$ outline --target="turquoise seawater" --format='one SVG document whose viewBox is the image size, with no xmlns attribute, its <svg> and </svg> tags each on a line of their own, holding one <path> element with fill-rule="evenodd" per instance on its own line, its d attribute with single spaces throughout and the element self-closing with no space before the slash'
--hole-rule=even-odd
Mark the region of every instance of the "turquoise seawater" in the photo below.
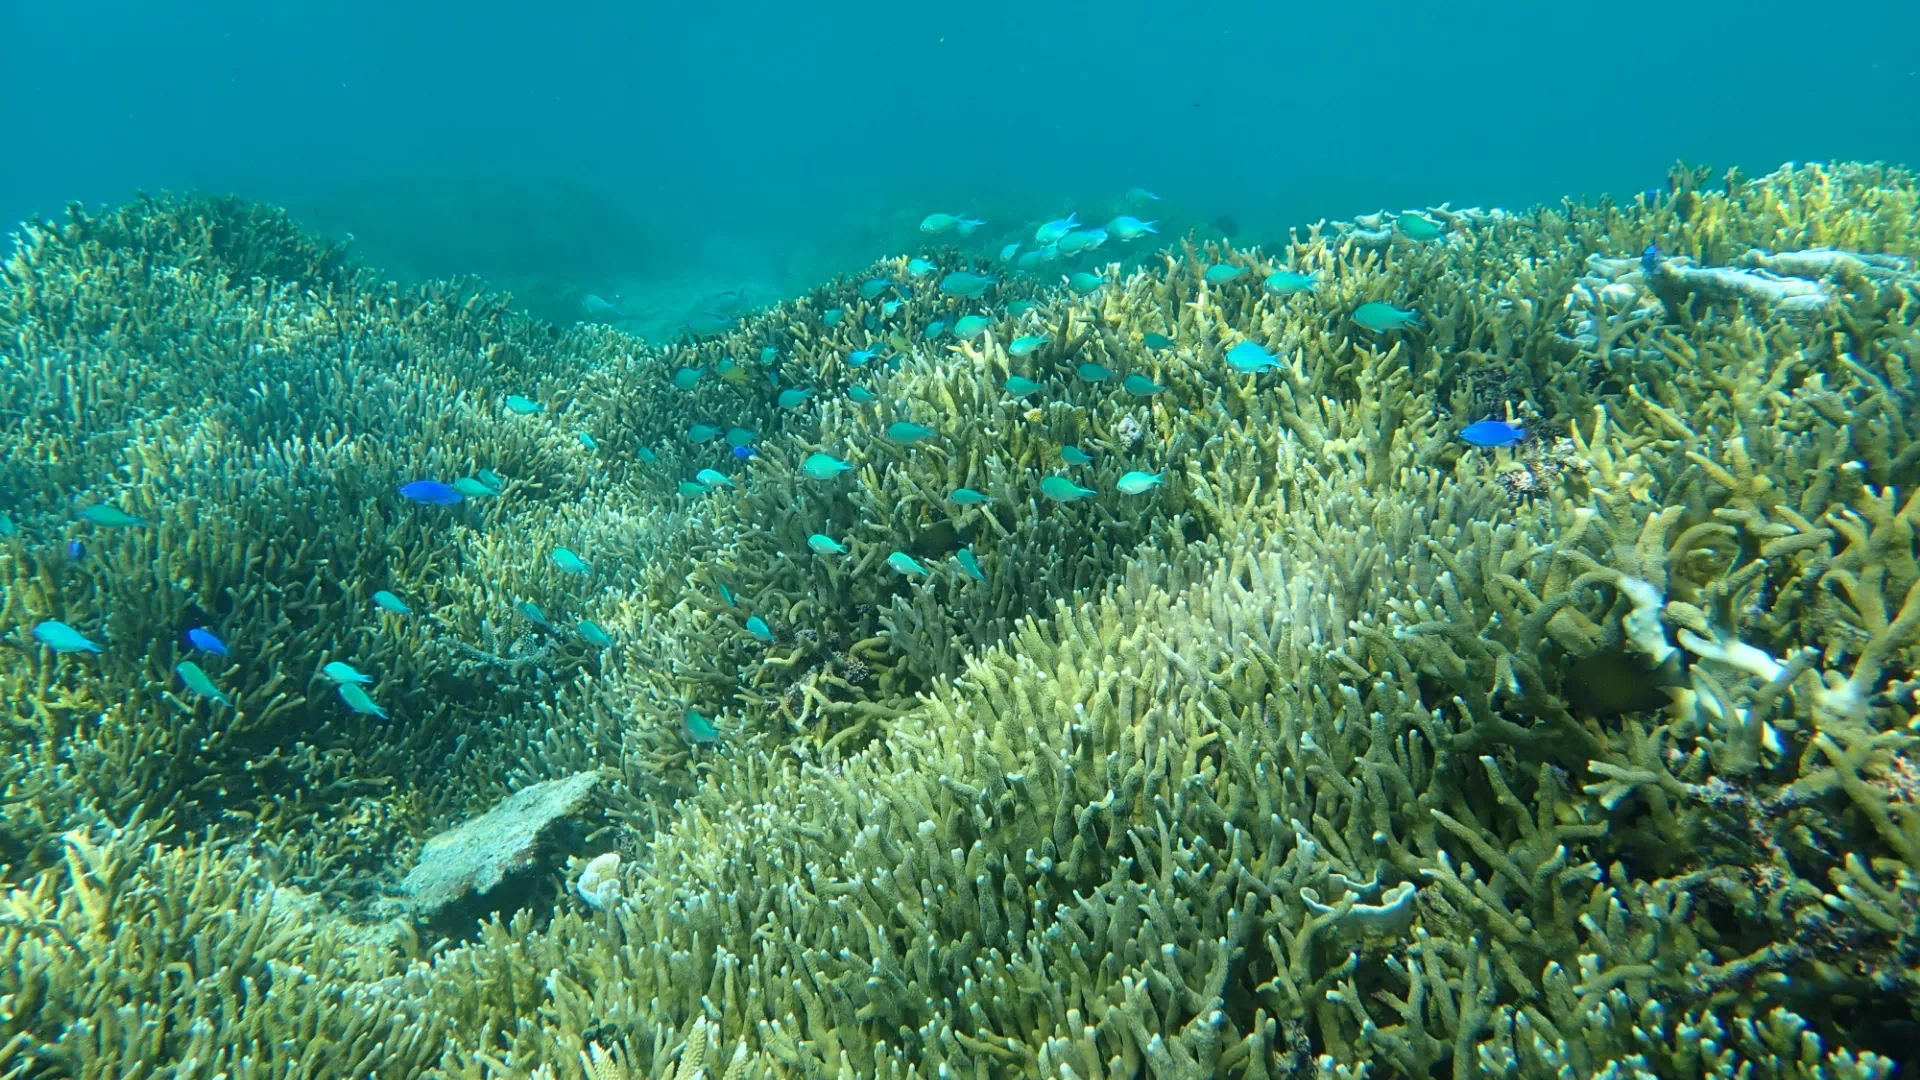
<svg viewBox="0 0 1920 1080">
<path fill-rule="evenodd" d="M 84 3 L 0 9 L 0 221 L 19 224 L 0 255 L 0 1080 L 143 1078 L 1350 1080 L 1890 1079 L 1920 1075 L 1920 164 L 1920 6 L 1417 4 L 886 4 Z"/>
</svg>

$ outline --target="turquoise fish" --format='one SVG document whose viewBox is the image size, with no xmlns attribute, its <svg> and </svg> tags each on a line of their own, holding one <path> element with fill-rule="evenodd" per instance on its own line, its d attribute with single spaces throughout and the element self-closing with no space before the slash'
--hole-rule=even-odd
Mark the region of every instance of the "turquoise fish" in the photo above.
<svg viewBox="0 0 1920 1080">
<path fill-rule="evenodd" d="M 802 471 L 809 477 L 819 480 L 829 480 L 841 473 L 854 468 L 851 464 L 823 453 L 815 453 L 808 456 L 802 463 Z"/>
<path fill-rule="evenodd" d="M 1283 296 L 1313 290 L 1318 272 L 1303 274 L 1291 271 L 1279 270 L 1268 275 L 1264 280 L 1264 286 L 1270 291 Z"/>
<path fill-rule="evenodd" d="M 1050 499 L 1060 502 L 1074 501 L 1091 497 L 1098 493 L 1094 490 L 1080 487 L 1067 478 L 1059 475 L 1045 477 L 1040 485 L 1042 492 Z"/>
<path fill-rule="evenodd" d="M 34 638 L 58 653 L 89 652 L 98 653 L 102 651 L 100 646 L 90 640 L 73 628 L 63 622 L 50 620 L 37 624 L 31 632 Z"/>
<path fill-rule="evenodd" d="M 1009 377 L 1004 383 L 1003 388 L 1007 393 L 1017 398 L 1027 396 L 1043 389 L 1043 384 L 1021 376 L 1015 375 Z"/>
<path fill-rule="evenodd" d="M 559 547 L 550 552 L 550 560 L 563 572 L 575 575 L 585 575 L 589 573 L 589 567 L 577 554 L 564 547 Z"/>
<path fill-rule="evenodd" d="M 1130 374 L 1123 382 L 1123 387 L 1129 395 L 1140 397 L 1149 397 L 1162 392 L 1167 388 L 1140 374 Z"/>
<path fill-rule="evenodd" d="M 412 614 L 412 609 L 394 593 L 386 590 L 379 590 L 373 594 L 372 599 L 376 607 L 381 610 L 390 613 L 405 616 Z"/>
<path fill-rule="evenodd" d="M 589 619 L 581 618 L 577 623 L 576 628 L 582 639 L 595 648 L 607 648 L 613 645 L 612 638 L 601 626 Z"/>
<path fill-rule="evenodd" d="M 899 421 L 890 425 L 886 430 L 886 437 L 891 441 L 905 445 L 912 445 L 933 438 L 937 434 L 931 429 L 908 421 Z"/>
<path fill-rule="evenodd" d="M 1362 305 L 1351 314 L 1354 322 L 1366 329 L 1381 332 L 1421 326 L 1421 321 L 1417 313 L 1400 309 L 1390 304 L 1375 301 Z"/>
<path fill-rule="evenodd" d="M 807 540 L 807 545 L 814 553 L 822 555 L 833 555 L 844 554 L 848 549 L 842 544 L 823 534 L 816 533 L 809 536 Z"/>
<path fill-rule="evenodd" d="M 1229 364 L 1236 370 L 1245 374 L 1255 374 L 1280 367 L 1276 357 L 1259 345 L 1251 341 L 1244 341 L 1228 351 L 1225 356 Z"/>
<path fill-rule="evenodd" d="M 687 737 L 693 742 L 699 744 L 713 744 L 719 741 L 720 735 L 713 723 L 705 717 L 692 710 L 687 710 L 683 718 L 683 724 Z"/>
<path fill-rule="evenodd" d="M 989 499 L 984 494 L 969 488 L 961 487 L 953 490 L 948 497 L 954 503 L 964 505 L 975 505 L 988 503 Z"/>
<path fill-rule="evenodd" d="M 1118 490 L 1125 494 L 1133 495 L 1142 494 L 1163 482 L 1164 473 L 1149 473 L 1138 471 L 1132 471 L 1121 476 L 1117 483 Z"/>
<path fill-rule="evenodd" d="M 766 622 L 758 616 L 749 616 L 745 622 L 745 628 L 751 636 L 762 643 L 771 644 L 775 642 L 775 636 Z"/>
<path fill-rule="evenodd" d="M 522 395 L 515 394 L 508 396 L 505 400 L 505 406 L 509 411 L 522 416 L 535 414 L 544 410 L 544 405 Z"/>
<path fill-rule="evenodd" d="M 145 520 L 107 504 L 93 504 L 81 510 L 78 515 L 82 519 L 97 526 L 113 528 L 140 527 L 148 524 Z"/>
<path fill-rule="evenodd" d="M 1015 338 L 1009 345 L 1007 350 L 1010 355 L 1016 357 L 1025 357 L 1047 344 L 1051 339 L 1050 335 L 1024 335 Z"/>
<path fill-rule="evenodd" d="M 185 685 L 197 695 L 218 702 L 219 704 L 231 706 L 232 702 L 218 689 L 207 674 L 194 661 L 182 661 L 174 667 Z"/>
<path fill-rule="evenodd" d="M 917 562 L 910 555 L 896 550 L 887 557 L 886 564 L 897 573 L 907 577 L 924 576 L 928 574 L 927 569 Z"/>
<path fill-rule="evenodd" d="M 964 572 L 970 577 L 983 583 L 987 580 L 970 548 L 964 547 L 956 552 L 955 557 Z"/>
<path fill-rule="evenodd" d="M 969 315 L 961 318 L 954 324 L 954 332 L 956 337 L 962 340 L 970 340 L 983 334 L 992 324 L 992 319 L 983 316 Z"/>
<path fill-rule="evenodd" d="M 377 705 L 360 685 L 355 683 L 348 683 L 338 686 L 338 694 L 353 712 L 385 719 L 388 715 L 384 709 Z"/>
</svg>

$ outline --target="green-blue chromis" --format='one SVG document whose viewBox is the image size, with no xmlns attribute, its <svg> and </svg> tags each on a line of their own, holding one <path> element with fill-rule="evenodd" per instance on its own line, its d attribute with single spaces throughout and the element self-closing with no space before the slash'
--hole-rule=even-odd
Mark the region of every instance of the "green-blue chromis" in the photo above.
<svg viewBox="0 0 1920 1080">
<path fill-rule="evenodd" d="M 725 474 L 713 469 L 709 468 L 700 470 L 696 475 L 695 480 L 700 484 L 710 489 L 714 489 L 722 486 L 733 487 L 733 481 Z"/>
<path fill-rule="evenodd" d="M 1175 343 L 1171 337 L 1155 332 L 1147 332 L 1142 335 L 1142 341 L 1146 348 L 1153 351 L 1161 351 L 1172 347 Z"/>
<path fill-rule="evenodd" d="M 1060 448 L 1060 456 L 1065 465 L 1080 466 L 1091 464 L 1093 460 L 1092 456 L 1075 446 L 1070 445 Z"/>
<path fill-rule="evenodd" d="M 589 433 L 583 431 L 577 433 L 577 439 L 583 448 L 589 451 L 596 451 L 599 449 L 597 443 Z"/>
<path fill-rule="evenodd" d="M 1413 312 L 1404 310 L 1383 302 L 1371 302 L 1360 306 L 1354 311 L 1352 317 L 1357 324 L 1369 330 L 1383 332 L 1421 325 L 1419 316 Z"/>
<path fill-rule="evenodd" d="M 589 566 L 575 553 L 566 547 L 559 547 L 550 552 L 550 560 L 563 572 L 575 575 L 586 575 L 589 571 Z"/>
<path fill-rule="evenodd" d="M 362 687 L 354 682 L 338 686 L 338 694 L 353 712 L 383 719 L 387 718 L 387 712 L 376 704 Z"/>
<path fill-rule="evenodd" d="M 473 499 L 491 498 L 497 496 L 498 492 L 475 478 L 467 477 L 457 478 L 453 483 L 454 489 L 466 498 Z"/>
<path fill-rule="evenodd" d="M 611 647 L 613 643 L 612 638 L 601 626 L 589 619 L 581 618 L 578 622 L 576 628 L 582 639 L 589 645 L 596 648 L 604 648 Z"/>
<path fill-rule="evenodd" d="M 412 609 L 394 593 L 386 590 L 379 590 L 374 593 L 372 597 L 374 603 L 380 610 L 390 613 L 404 616 L 412 614 Z"/>
<path fill-rule="evenodd" d="M 886 562 L 889 567 L 901 575 L 910 577 L 927 575 L 928 571 L 909 555 L 903 552 L 895 551 L 888 556 Z"/>
<path fill-rule="evenodd" d="M 720 735 L 713 723 L 705 717 L 692 710 L 688 710 L 683 717 L 683 726 L 687 736 L 692 742 L 700 744 L 713 744 L 719 741 Z"/>
<path fill-rule="evenodd" d="M 1089 361 L 1081 364 L 1076 368 L 1076 373 L 1081 379 L 1092 382 L 1103 382 L 1111 378 L 1113 374 L 1111 370 L 1098 363 Z"/>
<path fill-rule="evenodd" d="M 1124 494 L 1135 495 L 1145 493 L 1163 482 L 1164 473 L 1149 473 L 1138 471 L 1132 471 L 1121 476 L 1117 483 L 1118 490 Z"/>
<path fill-rule="evenodd" d="M 1142 375 L 1136 374 L 1130 374 L 1123 382 L 1123 387 L 1129 395 L 1140 397 L 1149 397 L 1163 392 L 1165 387 Z"/>
<path fill-rule="evenodd" d="M 1068 283 L 1071 290 L 1080 295 L 1087 295 L 1097 290 L 1105 283 L 1102 277 L 1083 271 L 1078 271 L 1069 276 Z"/>
<path fill-rule="evenodd" d="M 775 636 L 766 622 L 758 616 L 749 616 L 745 622 L 745 628 L 752 637 L 765 644 L 772 644 L 775 640 Z"/>
<path fill-rule="evenodd" d="M 1009 377 L 1005 382 L 1003 388 L 1007 393 L 1017 398 L 1027 396 L 1043 389 L 1043 384 L 1021 376 L 1015 375 Z"/>
<path fill-rule="evenodd" d="M 544 405 L 522 395 L 515 394 L 508 396 L 505 400 L 505 407 L 510 411 L 518 415 L 530 415 L 543 411 Z"/>
<path fill-rule="evenodd" d="M 726 442 L 733 448 L 750 445 L 753 441 L 757 433 L 752 429 L 736 426 L 728 429 L 725 434 Z"/>
<path fill-rule="evenodd" d="M 1247 271 L 1244 267 L 1236 266 L 1229 264 L 1215 264 L 1208 267 L 1202 276 L 1209 285 L 1223 285 L 1234 281 L 1245 275 Z"/>
<path fill-rule="evenodd" d="M 850 386 L 847 392 L 847 398 L 857 404 L 871 404 L 879 399 L 868 389 L 859 385 Z"/>
<path fill-rule="evenodd" d="M 697 483 L 685 480 L 680 480 L 677 485 L 677 492 L 683 496 L 698 496 L 708 494 L 709 489 Z"/>
<path fill-rule="evenodd" d="M 805 405 L 812 395 L 812 390 L 801 388 L 788 388 L 778 395 L 777 403 L 781 408 L 789 410 L 796 410 Z"/>
<path fill-rule="evenodd" d="M 971 340 L 983 334 L 992 324 L 992 319 L 982 316 L 970 315 L 964 316 L 957 320 L 954 326 L 954 332 L 956 337 L 962 340 Z"/>
<path fill-rule="evenodd" d="M 183 661 L 175 665 L 175 669 L 185 685 L 198 696 L 216 701 L 220 704 L 231 706 L 231 702 L 215 685 L 207 674 L 194 661 Z"/>
<path fill-rule="evenodd" d="M 964 572 L 970 577 L 983 583 L 987 580 L 974 555 L 969 548 L 963 547 L 956 552 L 955 557 Z"/>
<path fill-rule="evenodd" d="M 1088 498 L 1098 494 L 1094 490 L 1082 488 L 1063 476 L 1053 475 L 1045 478 L 1040 485 L 1043 494 L 1054 501 L 1065 502 Z"/>
<path fill-rule="evenodd" d="M 1265 287 L 1270 291 L 1283 296 L 1313 290 L 1315 283 L 1316 273 L 1302 274 L 1294 271 L 1280 270 L 1268 275 L 1264 281 Z"/>
<path fill-rule="evenodd" d="M 891 441 L 905 445 L 912 445 L 934 437 L 936 433 L 927 427 L 906 421 L 897 421 L 886 428 L 886 437 Z"/>
<path fill-rule="evenodd" d="M 50 620 L 36 624 L 32 633 L 34 638 L 58 653 L 89 652 L 97 653 L 102 651 L 101 647 L 64 622 Z"/>
<path fill-rule="evenodd" d="M 811 478 L 819 480 L 830 480 L 840 473 L 854 468 L 851 464 L 823 453 L 812 453 L 802 462 L 802 471 Z"/>
<path fill-rule="evenodd" d="M 844 554 L 848 549 L 843 545 L 823 534 L 816 533 L 808 536 L 807 545 L 810 550 L 817 554 L 824 555 L 833 555 Z"/>
<path fill-rule="evenodd" d="M 1398 216 L 1395 223 L 1401 232 L 1412 240 L 1423 242 L 1440 238 L 1446 232 L 1443 226 L 1422 214 L 1409 212 Z"/>
<path fill-rule="evenodd" d="M 720 435 L 721 429 L 714 426 L 702 423 L 695 423 L 688 428 L 687 435 L 690 441 L 697 445 L 709 442 Z"/>
<path fill-rule="evenodd" d="M 372 681 L 371 677 L 360 672 L 351 665 L 341 661 L 332 661 L 322 667 L 321 674 L 336 684 L 360 683 L 369 685 Z"/>
<path fill-rule="evenodd" d="M 1066 218 L 1048 221 L 1037 228 L 1034 235 L 1035 241 L 1040 244 L 1053 244 L 1079 226 L 1076 213 L 1072 213 Z"/>
<path fill-rule="evenodd" d="M 676 369 L 672 376 L 673 385 L 683 391 L 691 391 L 697 386 L 701 379 L 703 374 L 699 369 L 689 368 Z"/>
<path fill-rule="evenodd" d="M 1050 335 L 1024 335 L 1015 338 L 1008 346 L 1008 353 L 1015 357 L 1026 357 L 1048 343 L 1051 339 Z"/>
<path fill-rule="evenodd" d="M 969 488 L 961 487 L 953 490 L 949 495 L 950 501 L 963 505 L 975 505 L 984 504 L 989 501 L 987 496 L 980 492 Z"/>
<path fill-rule="evenodd" d="M 78 515 L 81 519 L 97 526 L 112 528 L 123 528 L 145 526 L 145 520 L 107 504 L 95 504 L 82 509 Z"/>
<path fill-rule="evenodd" d="M 543 629 L 552 632 L 554 628 L 540 607 L 531 600 L 518 602 L 515 609 L 522 615 Z"/>
<path fill-rule="evenodd" d="M 976 298 L 982 295 L 997 282 L 995 278 L 966 271 L 955 271 L 943 276 L 938 288 L 944 294 Z"/>
<path fill-rule="evenodd" d="M 1272 369 L 1276 369 L 1280 366 L 1275 356 L 1256 343 L 1248 340 L 1237 345 L 1226 353 L 1226 358 L 1230 366 L 1243 374 L 1253 374 Z"/>
</svg>

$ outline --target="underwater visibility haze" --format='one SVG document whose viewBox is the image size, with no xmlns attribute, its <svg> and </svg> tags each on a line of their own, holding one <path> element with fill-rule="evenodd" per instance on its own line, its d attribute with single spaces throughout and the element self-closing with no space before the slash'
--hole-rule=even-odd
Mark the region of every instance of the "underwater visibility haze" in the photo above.
<svg viewBox="0 0 1920 1080">
<path fill-rule="evenodd" d="M 1920 89 L 1908 6 L 1172 5 L 238 5 L 9 5 L 0 115 L 13 144 L 0 210 L 17 222 L 0 280 L 0 1079 L 435 1077 L 471 1080 L 1684 1078 L 1878 1080 L 1920 1072 Z"/>
</svg>

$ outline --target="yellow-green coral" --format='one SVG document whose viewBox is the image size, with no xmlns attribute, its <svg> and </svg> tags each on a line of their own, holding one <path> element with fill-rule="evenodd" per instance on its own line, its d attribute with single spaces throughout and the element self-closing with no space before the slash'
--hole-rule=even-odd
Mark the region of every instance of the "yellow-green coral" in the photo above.
<svg viewBox="0 0 1920 1080">
<path fill-rule="evenodd" d="M 890 317 L 856 283 L 906 271 L 890 261 L 701 343 L 652 350 L 603 329 L 558 334 L 465 287 L 388 290 L 268 212 L 230 201 L 161 200 L 29 231 L 0 291 L 6 409 L 35 417 L 5 438 L 20 538 L 0 542 L 8 626 L 5 861 L 16 888 L 0 926 L 0 1075 L 111 1075 L 184 1062 L 183 1075 L 748 1076 L 1887 1075 L 1920 1002 L 1920 774 L 1913 723 L 1920 602 L 1916 182 L 1897 169 L 1802 167 L 1716 189 L 1682 171 L 1673 198 L 1509 213 L 1444 212 L 1445 239 L 1420 244 L 1369 221 L 1304 229 L 1285 252 L 1189 248 L 1087 296 L 1009 285 L 1037 305 L 968 344 L 924 344 L 918 327 L 981 307 L 923 287 Z M 374 891 L 397 882 L 425 837 L 530 784 L 596 769 L 606 776 L 603 814 L 569 855 L 622 849 L 620 899 L 596 912 L 554 877 L 540 899 L 455 942 L 427 942 Z M 231 714 L 178 694 L 169 678 L 192 604 L 229 629 Z M 756 428 L 761 452 L 728 489 L 690 499 L 675 487 L 713 459 L 685 438 L 692 422 Z M 1096 454 L 1076 480 L 1106 493 L 1127 469 L 1167 470 L 1151 497 L 1051 503 L 1036 488 L 1068 443 Z M 510 479 L 501 498 L 436 516 L 401 506 L 393 484 L 485 468 Z M 362 723 L 306 677 L 342 656 L 377 673 L 393 723 Z M 78 566 L 57 550 L 81 501 L 108 500 L 155 523 L 98 542 Z M 24 647 L 39 618 L 103 629 L 108 651 L 89 661 Z M 1492 413 L 1523 421 L 1541 440 L 1514 450 L 1468 449 L 1453 433 Z M 1757 269 L 1818 285 L 1819 305 L 1779 305 L 1726 275 Z M 1374 334 L 1347 317 L 1375 299 L 1420 310 L 1428 329 Z M 1073 377 L 1088 360 L 1168 388 L 1144 400 Z M 588 615 L 616 638 L 606 651 L 529 623 L 523 600 L 563 628 Z M 1223 354 L 1244 340 L 1275 353 L 1280 371 L 1238 375 Z M 1314 291 L 1278 297 L 1258 283 L 1276 267 L 1319 272 Z M 680 724 L 689 707 L 721 719 L 723 743 L 695 743 Z M 775 405 L 766 368 L 816 394 L 800 411 Z M 826 484 L 798 472 L 817 449 L 857 465 Z M 1636 684 L 1628 704 L 1596 705 L 1595 671 Z M 891 339 L 900 367 L 849 367 L 848 354 Z M 909 449 L 881 437 L 899 419 L 940 433 Z M 881 565 L 896 550 L 936 569 L 909 583 Z M 585 582 L 546 562 L 560 545 L 593 564 Z M 411 620 L 372 612 L 376 588 L 409 598 Z M 984 584 L 946 564 L 963 543 L 980 556 Z M 1224 260 L 1255 272 L 1214 286 L 1199 271 Z M 1027 401 L 1000 391 L 1010 373 L 1048 384 Z M 676 390 L 672 371 L 746 369 Z M 807 551 L 815 531 L 853 546 L 831 560 Z M 1026 332 L 1054 340 L 1024 359 L 1004 346 Z M 501 408 L 511 392 L 546 404 L 530 417 Z"/>
</svg>

